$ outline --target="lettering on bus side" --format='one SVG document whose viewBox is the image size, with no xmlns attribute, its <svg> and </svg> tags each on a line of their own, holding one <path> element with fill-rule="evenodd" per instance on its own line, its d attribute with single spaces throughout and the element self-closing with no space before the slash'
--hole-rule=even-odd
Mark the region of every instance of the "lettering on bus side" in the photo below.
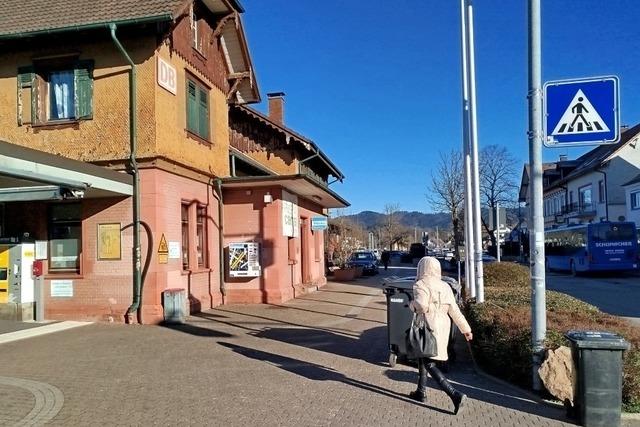
<svg viewBox="0 0 640 427">
<path fill-rule="evenodd" d="M 624 241 L 626 242 L 597 242 L 595 243 L 595 247 L 603 247 L 622 246 L 633 246 L 633 242 L 629 241 Z"/>
</svg>

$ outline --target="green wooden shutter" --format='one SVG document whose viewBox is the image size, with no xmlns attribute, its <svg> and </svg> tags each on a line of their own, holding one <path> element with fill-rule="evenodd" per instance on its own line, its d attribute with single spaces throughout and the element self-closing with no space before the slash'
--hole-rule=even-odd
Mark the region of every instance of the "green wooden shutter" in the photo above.
<svg viewBox="0 0 640 427">
<path fill-rule="evenodd" d="M 94 62 L 90 60 L 81 60 L 76 62 L 74 70 L 74 95 L 75 117 L 77 119 L 92 119 L 93 115 L 93 74 Z"/>
<path fill-rule="evenodd" d="M 198 117 L 199 127 L 199 134 L 203 139 L 208 139 L 209 135 L 209 123 L 208 100 L 208 91 L 201 88 L 199 90 L 199 113 Z"/>
<path fill-rule="evenodd" d="M 33 66 L 27 66 L 18 68 L 17 81 L 17 118 L 18 126 L 22 126 L 24 124 L 32 122 L 35 115 L 33 99 L 33 91 L 35 74 Z M 23 112 L 25 108 L 31 108 L 31 121 L 25 121 Z M 32 88 L 31 94 L 32 93 L 31 99 L 23 99 L 23 89 L 27 89 Z"/>
<path fill-rule="evenodd" d="M 197 88 L 194 82 L 187 80 L 187 129 L 192 132 L 199 133 L 198 118 Z"/>
</svg>

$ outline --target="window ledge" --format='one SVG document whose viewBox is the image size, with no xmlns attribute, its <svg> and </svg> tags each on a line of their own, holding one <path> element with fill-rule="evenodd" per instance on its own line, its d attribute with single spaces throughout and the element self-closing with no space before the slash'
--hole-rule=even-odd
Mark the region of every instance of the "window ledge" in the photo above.
<svg viewBox="0 0 640 427">
<path fill-rule="evenodd" d="M 214 269 L 201 267 L 196 269 L 190 270 L 182 270 L 182 275 L 195 275 L 199 274 L 210 273 L 214 271 L 212 270 Z"/>
<path fill-rule="evenodd" d="M 200 143 L 204 145 L 210 146 L 213 145 L 212 141 L 205 139 L 191 131 L 187 129 L 185 129 L 186 134 L 188 138 L 193 139 Z"/>
<path fill-rule="evenodd" d="M 44 279 L 47 280 L 70 279 L 75 279 L 79 280 L 84 279 L 83 275 L 78 273 L 66 272 L 60 271 L 62 272 L 53 272 L 51 271 L 44 275 Z"/>
<path fill-rule="evenodd" d="M 49 122 L 38 124 L 31 124 L 31 127 L 36 131 L 43 130 L 56 129 L 71 128 L 78 129 L 80 120 L 73 120 L 54 122 Z"/>
</svg>

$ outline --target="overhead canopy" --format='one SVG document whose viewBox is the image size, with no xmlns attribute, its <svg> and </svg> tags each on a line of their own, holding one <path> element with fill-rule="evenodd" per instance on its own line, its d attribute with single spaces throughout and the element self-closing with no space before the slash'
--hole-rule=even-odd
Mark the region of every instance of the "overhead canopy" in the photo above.
<svg viewBox="0 0 640 427">
<path fill-rule="evenodd" d="M 50 200 L 81 197 L 88 198 L 123 196 L 129 196 L 133 194 L 132 179 L 129 175 L 91 164 L 23 147 L 0 140 L 0 202 L 38 200 Z"/>
<path fill-rule="evenodd" d="M 245 188 L 255 188 L 277 186 L 281 187 L 292 193 L 305 198 L 319 205 L 324 208 L 343 208 L 351 205 L 336 193 L 305 175 L 281 175 L 279 176 L 241 177 L 227 178 L 223 180 L 222 189 Z"/>
</svg>

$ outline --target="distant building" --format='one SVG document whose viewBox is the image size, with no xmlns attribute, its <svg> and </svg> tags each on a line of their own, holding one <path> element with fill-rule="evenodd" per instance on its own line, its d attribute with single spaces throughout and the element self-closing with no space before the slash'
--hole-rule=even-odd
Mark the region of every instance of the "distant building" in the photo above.
<svg viewBox="0 0 640 427">
<path fill-rule="evenodd" d="M 613 145 L 603 145 L 595 148 L 574 160 L 570 160 L 563 156 L 556 162 L 543 164 L 543 172 L 544 216 L 545 228 L 557 227 L 562 225 L 625 220 L 630 219 L 626 203 L 631 197 L 628 188 L 626 195 L 624 185 L 631 185 L 640 172 L 640 124 L 622 131 L 620 143 Z M 530 179 L 529 165 L 524 165 L 518 201 L 525 204 L 527 221 L 530 213 L 529 187 Z"/>
<path fill-rule="evenodd" d="M 626 206 L 626 218 L 628 221 L 632 221 L 636 223 L 636 226 L 640 228 L 640 174 L 634 177 L 634 178 L 623 185 L 625 190 Z"/>
</svg>

